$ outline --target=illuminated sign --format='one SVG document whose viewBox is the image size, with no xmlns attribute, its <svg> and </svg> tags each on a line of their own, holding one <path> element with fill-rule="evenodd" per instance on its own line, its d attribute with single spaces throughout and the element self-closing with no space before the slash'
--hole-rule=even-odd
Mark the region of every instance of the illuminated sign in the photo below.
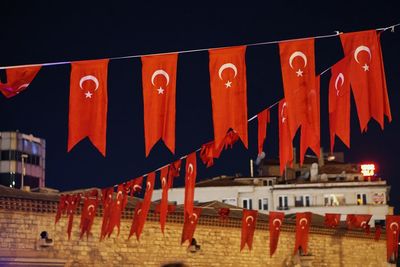
<svg viewBox="0 0 400 267">
<path fill-rule="evenodd" d="M 362 164 L 361 167 L 361 173 L 365 176 L 373 176 L 375 173 L 375 165 L 373 164 Z"/>
<path fill-rule="evenodd" d="M 383 193 L 374 193 L 372 197 L 374 205 L 375 204 L 384 204 L 385 196 L 385 194 Z"/>
</svg>

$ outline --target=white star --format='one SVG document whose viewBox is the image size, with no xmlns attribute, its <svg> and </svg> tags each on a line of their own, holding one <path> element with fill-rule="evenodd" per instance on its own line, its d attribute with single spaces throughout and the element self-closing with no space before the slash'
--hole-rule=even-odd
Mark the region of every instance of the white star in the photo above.
<svg viewBox="0 0 400 267">
<path fill-rule="evenodd" d="M 91 94 L 88 90 L 85 94 L 86 98 L 91 98 L 92 96 L 92 92 Z"/>
<path fill-rule="evenodd" d="M 298 77 L 303 76 L 303 71 L 300 69 L 296 72 L 297 76 Z"/>
<path fill-rule="evenodd" d="M 369 66 L 366 64 L 363 66 L 361 67 L 365 70 L 363 71 L 369 71 Z"/>
<path fill-rule="evenodd" d="M 231 82 L 228 80 L 225 84 L 226 88 L 231 87 L 232 82 Z"/>
<path fill-rule="evenodd" d="M 161 86 L 158 90 L 157 88 L 158 94 L 163 94 L 164 92 L 164 90 Z"/>
</svg>

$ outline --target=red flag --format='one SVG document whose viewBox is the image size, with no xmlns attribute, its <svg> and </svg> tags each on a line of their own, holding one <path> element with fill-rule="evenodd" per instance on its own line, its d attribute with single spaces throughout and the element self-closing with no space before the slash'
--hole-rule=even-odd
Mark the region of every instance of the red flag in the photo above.
<svg viewBox="0 0 400 267">
<path fill-rule="evenodd" d="M 41 66 L 33 66 L 29 67 L 6 68 L 7 83 L 2 84 L 0 80 L 0 90 L 6 98 L 10 98 L 18 94 L 26 89 L 30 84 L 37 74 L 41 68 Z"/>
<path fill-rule="evenodd" d="M 179 177 L 180 173 L 181 165 L 181 159 L 178 160 L 169 165 L 169 169 L 168 180 L 168 188 L 172 188 L 173 186 L 173 182 L 174 178 Z"/>
<path fill-rule="evenodd" d="M 331 228 L 335 228 L 339 225 L 340 221 L 340 214 L 332 213 L 326 213 L 324 222 L 325 226 Z"/>
<path fill-rule="evenodd" d="M 304 254 L 307 254 L 308 238 L 310 226 L 311 222 L 312 214 L 311 212 L 304 212 L 302 213 L 296 213 L 296 239 L 294 253 L 295 254 L 297 253 L 300 248 Z"/>
<path fill-rule="evenodd" d="M 398 215 L 386 215 L 386 231 L 387 253 L 387 259 L 389 262 L 392 258 L 395 263 L 397 261 L 398 255 L 398 248 L 400 224 L 400 216 Z"/>
<path fill-rule="evenodd" d="M 201 146 L 200 155 L 200 157 L 202 161 L 206 166 L 207 168 L 212 166 L 214 163 L 215 146 L 214 141 L 212 141 Z"/>
<path fill-rule="evenodd" d="M 346 222 L 349 229 L 354 228 L 361 228 L 365 230 L 366 232 L 369 231 L 369 224 L 368 224 L 372 216 L 373 215 L 363 214 L 348 214 L 346 218 Z"/>
<path fill-rule="evenodd" d="M 243 209 L 242 214 L 242 222 L 241 241 L 241 245 L 240 250 L 241 252 L 247 243 L 247 245 L 250 251 L 252 249 L 252 245 L 254 233 L 256 225 L 256 223 L 258 212 L 255 210 L 251 210 Z"/>
<path fill-rule="evenodd" d="M 277 248 L 278 244 L 281 227 L 283 223 L 284 217 L 284 213 L 282 212 L 275 212 L 271 211 L 270 213 L 269 211 L 269 222 L 270 242 L 270 258 L 274 254 Z"/>
<path fill-rule="evenodd" d="M 391 122 L 391 112 L 387 92 L 383 62 L 379 38 L 376 30 L 369 30 L 360 32 L 341 34 L 340 37 L 345 55 L 349 57 L 349 67 L 351 75 L 350 80 L 356 104 L 361 130 L 362 132 L 366 130 L 369 119 L 374 118 L 380 125 L 383 130 L 384 126 L 384 116 L 386 115 Z"/>
<path fill-rule="evenodd" d="M 133 234 L 136 233 L 137 240 L 139 240 L 140 234 L 138 236 L 139 231 L 138 230 L 141 214 L 142 208 L 142 201 L 138 201 L 135 206 L 134 215 L 132 222 L 128 239 L 130 239 Z"/>
<path fill-rule="evenodd" d="M 267 125 L 270 121 L 270 111 L 269 109 L 265 109 L 257 115 L 258 121 L 258 154 L 262 154 L 261 153 L 263 150 L 263 145 L 266 138 L 267 129 Z"/>
<path fill-rule="evenodd" d="M 107 117 L 108 100 L 107 91 L 107 81 L 108 65 L 109 59 L 104 60 L 82 61 L 71 63 L 70 97 L 69 106 L 69 120 L 68 143 L 68 152 L 79 142 L 87 136 L 93 144 L 100 152 L 104 157 L 106 154 L 106 139 Z"/>
<path fill-rule="evenodd" d="M 377 225 L 376 223 L 375 228 L 375 235 L 374 239 L 377 241 L 378 241 L 380 240 L 381 232 L 382 229 L 380 228 L 382 228 L 381 225 Z"/>
<path fill-rule="evenodd" d="M 197 173 L 196 152 L 192 152 L 194 153 L 189 154 L 186 159 L 186 168 L 185 187 L 185 191 L 184 208 L 185 212 L 190 215 L 193 213 L 193 207 L 195 188 L 196 179 Z"/>
<path fill-rule="evenodd" d="M 309 40 L 280 42 L 279 44 L 281 67 L 285 98 L 287 102 L 287 112 L 290 119 L 288 122 L 292 141 L 299 126 L 308 120 L 307 115 L 309 94 L 315 89 L 316 82 L 315 79 L 315 70 L 314 39 L 307 39 Z"/>
<path fill-rule="evenodd" d="M 67 202 L 67 208 L 68 224 L 67 228 L 68 240 L 70 240 L 73 223 L 73 220 L 74 214 L 80 202 L 80 200 L 81 196 L 78 194 L 74 194 L 76 195 L 68 195 L 66 202 Z"/>
<path fill-rule="evenodd" d="M 329 121 L 330 135 L 331 153 L 333 150 L 335 139 L 335 134 L 339 137 L 348 148 L 350 148 L 350 76 L 348 64 L 349 60 L 349 57 L 345 57 L 334 65 L 331 69 L 331 77 L 329 87 Z"/>
<path fill-rule="evenodd" d="M 135 195 L 134 194 L 139 192 L 142 190 L 143 176 L 141 176 L 133 179 L 127 182 L 126 182 L 125 186 L 125 190 L 128 195 L 129 193 L 131 197 Z"/>
<path fill-rule="evenodd" d="M 59 199 L 59 202 L 55 219 L 55 224 L 57 224 L 57 223 L 61 217 L 61 215 L 65 213 L 67 207 L 67 203 L 66 201 L 68 196 L 66 195 L 61 195 Z"/>
<path fill-rule="evenodd" d="M 290 118 L 288 114 L 287 103 L 284 99 L 279 102 L 278 120 L 279 118 L 279 148 L 280 168 L 280 172 L 282 175 L 287 165 L 292 165 L 293 157 L 292 142 L 289 125 Z"/>
<path fill-rule="evenodd" d="M 131 233 L 130 236 L 134 234 L 135 232 L 138 241 L 143 230 L 144 226 L 150 207 L 151 203 L 151 199 L 154 187 L 155 179 L 155 172 L 151 172 L 153 173 L 148 174 L 147 178 L 145 195 L 143 201 L 141 205 L 141 210 L 138 215 L 138 219 L 137 224 L 134 229 L 131 229 Z"/>
<path fill-rule="evenodd" d="M 202 210 L 203 209 L 196 207 L 193 208 L 193 213 L 190 215 L 186 213 L 185 212 L 184 218 L 184 222 L 181 239 L 181 246 L 187 239 L 189 242 L 189 247 L 190 245 L 193 237 L 197 224 L 199 218 Z"/>
<path fill-rule="evenodd" d="M 101 230 L 100 240 L 102 240 L 107 234 L 108 226 L 110 218 L 113 200 L 113 187 L 109 187 L 109 188 L 102 189 L 102 200 L 103 212 L 103 216 Z"/>
<path fill-rule="evenodd" d="M 307 106 L 307 112 L 306 121 L 304 121 L 301 127 L 300 150 L 300 164 L 303 165 L 305 155 L 308 147 L 320 158 L 320 76 L 317 76 L 315 80 L 316 83 L 314 89 L 312 89 L 308 92 L 306 100 Z"/>
<path fill-rule="evenodd" d="M 160 56 L 146 56 L 142 57 L 142 79 L 144 106 L 144 118 L 145 140 L 146 157 L 149 155 L 150 151 L 159 139 L 163 140 L 165 144 L 172 153 L 175 153 L 175 123 L 176 83 L 176 78 L 178 54 L 169 54 Z"/>
<path fill-rule="evenodd" d="M 237 132 L 246 148 L 248 147 L 247 112 L 247 105 L 246 70 L 245 58 L 246 46 L 237 47 L 222 49 L 209 50 L 210 62 L 209 60 L 210 79 L 214 130 L 215 146 L 219 147 L 230 128 Z"/>
<path fill-rule="evenodd" d="M 108 237 L 110 237 L 115 227 L 117 227 L 117 236 L 119 236 L 120 230 L 120 225 L 121 217 L 123 210 L 124 210 L 127 203 L 127 195 L 124 184 L 119 184 L 121 185 L 118 185 L 116 197 L 112 205 L 109 222 L 107 227 L 107 231 Z"/>
<path fill-rule="evenodd" d="M 223 221 L 227 220 L 229 217 L 230 209 L 228 208 L 220 208 L 218 212 L 220 220 Z"/>
<path fill-rule="evenodd" d="M 162 168 L 160 172 L 160 176 L 162 191 L 162 195 L 160 203 L 160 225 L 162 233 L 164 234 L 164 230 L 167 217 L 168 207 L 168 189 L 169 191 L 167 179 L 168 181 L 168 176 L 169 166 L 165 166 L 167 167 Z"/>
<path fill-rule="evenodd" d="M 96 194 L 95 198 L 91 198 L 91 195 L 87 195 L 84 201 L 84 202 L 81 214 L 81 218 L 80 227 L 81 231 L 80 235 L 80 239 L 82 239 L 83 235 L 86 233 L 88 239 L 96 214 L 98 203 L 98 198 Z"/>
</svg>

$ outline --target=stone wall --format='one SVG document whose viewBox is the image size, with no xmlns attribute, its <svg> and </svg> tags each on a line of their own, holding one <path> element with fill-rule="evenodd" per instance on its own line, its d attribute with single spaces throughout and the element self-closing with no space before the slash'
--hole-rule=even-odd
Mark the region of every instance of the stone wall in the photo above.
<svg viewBox="0 0 400 267">
<path fill-rule="evenodd" d="M 181 262 L 191 266 L 292 266 L 302 260 L 302 266 L 332 266 L 364 266 L 389 266 L 386 262 L 386 240 L 375 241 L 372 234 L 368 236 L 361 232 L 342 230 L 337 231 L 312 227 L 309 239 L 309 251 L 312 255 L 305 257 L 293 257 L 294 239 L 295 234 L 293 225 L 286 225 L 282 230 L 277 251 L 273 257 L 269 257 L 269 234 L 266 222 L 260 222 L 256 229 L 252 251 L 244 250 L 240 253 L 240 219 L 230 219 L 229 223 L 220 223 L 218 219 L 205 216 L 201 217 L 195 233 L 196 242 L 201 246 L 200 250 L 194 253 L 187 250 L 187 244 L 181 246 L 180 241 L 182 226 L 182 219 L 180 214 L 169 216 L 164 237 L 161 233 L 157 217 L 151 212 L 139 242 L 134 238 L 127 240 L 131 223 L 129 216 L 125 216 L 121 224 L 121 231 L 120 236 L 116 237 L 115 233 L 108 239 L 99 243 L 101 217 L 96 217 L 92 231 L 93 235 L 88 239 L 79 240 L 79 216 L 75 217 L 72 237 L 69 242 L 66 234 L 67 218 L 63 216 L 58 224 L 54 225 L 54 212 L 22 211 L 6 209 L 0 205 L 0 263 L 13 260 L 23 262 L 23 259 L 39 260 L 63 263 L 67 266 L 158 266 L 171 262 Z M 54 246 L 46 247 L 41 247 L 37 244 L 41 231 L 47 231 L 54 242 Z M 39 264 L 35 265 L 31 263 L 29 266 L 44 266 Z"/>
</svg>

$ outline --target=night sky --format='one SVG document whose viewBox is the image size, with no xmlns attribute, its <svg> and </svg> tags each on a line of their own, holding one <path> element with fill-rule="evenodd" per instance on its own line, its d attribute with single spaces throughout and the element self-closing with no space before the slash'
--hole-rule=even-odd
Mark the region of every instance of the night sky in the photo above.
<svg viewBox="0 0 400 267">
<path fill-rule="evenodd" d="M 303 1 L 267 1 L 265 6 L 237 6 L 218 9 L 213 6 L 180 7 L 142 6 L 135 4 L 118 4 L 113 1 L 103 4 L 99 1 L 91 3 L 83 0 L 78 6 L 71 3 L 28 1 L 23 5 L 14 1 L 2 1 L 1 12 L 0 66 L 104 58 L 236 45 L 330 34 L 337 30 L 347 32 L 385 27 L 400 22 L 397 1 L 386 1 L 382 5 L 338 3 L 321 1 L 319 5 L 308 5 Z M 141 59 L 110 60 L 108 82 L 108 104 L 107 155 L 104 159 L 87 139 L 79 143 L 71 152 L 67 153 L 70 64 L 44 67 L 26 91 L 11 99 L 0 96 L 0 131 L 18 130 L 47 140 L 46 171 L 46 186 L 63 190 L 91 187 L 106 187 L 136 177 L 153 170 L 195 150 L 205 143 L 213 139 L 213 135 L 208 63 L 208 51 L 179 55 L 177 81 L 176 154 L 172 155 L 163 144 L 158 143 L 147 159 L 144 153 L 143 104 L 141 80 Z M 400 208 L 400 201 L 396 194 L 400 187 L 397 175 L 400 146 L 399 110 L 400 102 L 400 26 L 394 34 L 387 30 L 381 38 L 389 97 L 391 104 L 393 123 L 385 125 L 385 131 L 381 130 L 376 122 L 370 122 L 367 134 L 361 134 L 353 100 L 351 118 L 351 149 L 347 149 L 338 140 L 335 151 L 344 151 L 346 160 L 353 162 L 373 162 L 377 164 L 379 174 L 391 184 L 391 203 Z M 250 46 L 246 52 L 248 103 L 248 116 L 251 117 L 283 97 L 278 45 Z M 212 168 L 207 169 L 198 161 L 198 180 L 222 174 L 249 174 L 248 160 L 257 156 L 257 125 L 256 120 L 249 123 L 249 149 L 245 150 L 241 143 L 236 144 L 234 149 L 223 152 L 221 157 Z M 339 37 L 316 40 L 316 74 L 320 73 L 342 58 L 343 54 Z M 329 146 L 328 111 L 328 87 L 330 71 L 321 77 L 321 144 L 327 150 Z M 276 158 L 278 150 L 278 128 L 276 107 L 271 112 L 271 122 L 264 147 L 268 158 Z"/>
</svg>

